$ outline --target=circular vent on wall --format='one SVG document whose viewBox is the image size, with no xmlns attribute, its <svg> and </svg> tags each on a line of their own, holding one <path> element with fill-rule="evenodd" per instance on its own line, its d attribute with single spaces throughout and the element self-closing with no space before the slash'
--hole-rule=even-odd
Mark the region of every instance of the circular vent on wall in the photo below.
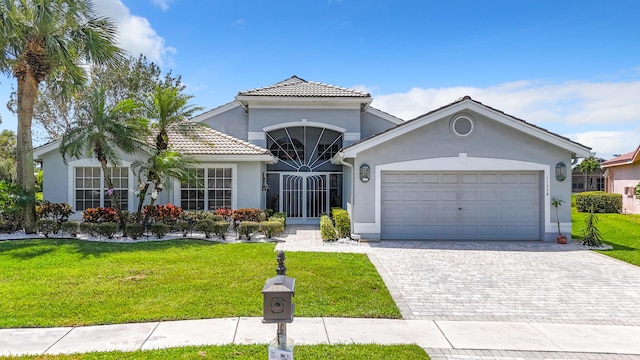
<svg viewBox="0 0 640 360">
<path fill-rule="evenodd" d="M 466 137 L 473 133 L 474 127 L 474 121 L 470 116 L 465 114 L 461 114 L 453 118 L 451 122 L 451 132 L 458 137 Z"/>
</svg>

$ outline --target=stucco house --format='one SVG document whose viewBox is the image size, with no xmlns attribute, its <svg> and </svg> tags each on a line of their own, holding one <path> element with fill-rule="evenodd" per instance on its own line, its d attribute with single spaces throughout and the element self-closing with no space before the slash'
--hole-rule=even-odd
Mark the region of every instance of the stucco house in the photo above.
<svg viewBox="0 0 640 360">
<path fill-rule="evenodd" d="M 289 223 L 317 223 L 319 216 L 336 206 L 346 208 L 351 215 L 353 232 L 365 239 L 429 239 L 556 240 L 555 214 L 550 207 L 551 198 L 558 198 L 569 203 L 571 192 L 571 164 L 574 159 L 590 156 L 590 148 L 548 131 L 467 97 L 408 121 L 403 120 L 372 107 L 370 94 L 346 88 L 305 80 L 294 76 L 273 85 L 239 92 L 233 101 L 199 115 L 190 120 L 207 123 L 211 129 L 203 132 L 207 144 L 195 144 L 193 140 L 177 137 L 171 141 L 177 149 L 200 160 L 198 172 L 202 181 L 200 186 L 175 182 L 173 188 L 162 192 L 157 202 L 169 202 L 189 210 L 211 210 L 219 207 L 240 208 L 247 207 L 268 208 L 287 213 Z M 35 157 L 43 162 L 45 199 L 55 202 L 69 202 L 77 212 L 87 207 L 108 205 L 98 163 L 92 159 L 81 159 L 64 164 L 58 150 L 58 142 L 53 142 L 35 149 Z M 130 167 L 137 155 L 124 157 L 123 168 L 112 170 L 129 210 L 135 209 L 133 192 L 138 184 Z M 563 233 L 571 234 L 570 209 L 568 205 L 560 208 L 560 220 Z"/>
<path fill-rule="evenodd" d="M 624 213 L 632 213 L 636 214 L 640 213 L 640 200 L 635 192 L 637 187 L 640 182 L 640 145 L 636 150 L 611 159 L 602 163 L 601 166 L 605 171 L 604 175 L 605 179 L 605 191 L 611 193 L 617 193 L 622 195 L 622 207 Z"/>
</svg>

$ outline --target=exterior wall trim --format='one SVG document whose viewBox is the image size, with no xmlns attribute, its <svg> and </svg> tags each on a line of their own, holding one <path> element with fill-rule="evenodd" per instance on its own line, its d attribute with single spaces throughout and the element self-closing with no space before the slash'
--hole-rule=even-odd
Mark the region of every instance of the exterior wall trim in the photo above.
<svg viewBox="0 0 640 360">
<path fill-rule="evenodd" d="M 279 129 L 287 127 L 294 127 L 303 126 L 323 128 L 339 132 L 344 134 L 346 131 L 346 129 L 341 127 L 329 124 L 322 123 L 320 122 L 308 121 L 305 119 L 301 119 L 303 120 L 298 121 L 282 123 L 265 127 L 263 128 L 263 132 L 265 133 L 270 131 Z"/>
</svg>

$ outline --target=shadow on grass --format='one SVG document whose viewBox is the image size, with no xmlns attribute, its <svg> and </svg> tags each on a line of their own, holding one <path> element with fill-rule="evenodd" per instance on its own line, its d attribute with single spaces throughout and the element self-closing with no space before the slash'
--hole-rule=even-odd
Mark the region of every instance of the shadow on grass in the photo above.
<svg viewBox="0 0 640 360">
<path fill-rule="evenodd" d="M 116 243 L 93 241 L 74 239 L 33 239 L 0 241 L 0 255 L 7 255 L 20 260 L 27 260 L 55 252 L 59 247 L 70 246 L 74 248 L 72 252 L 80 254 L 84 257 L 100 257 L 107 254 L 142 251 L 146 252 L 159 251 L 163 251 L 174 248 L 183 248 L 186 246 L 212 246 L 227 245 L 222 243 L 193 239 L 157 241 L 153 241 L 132 243 Z"/>
</svg>

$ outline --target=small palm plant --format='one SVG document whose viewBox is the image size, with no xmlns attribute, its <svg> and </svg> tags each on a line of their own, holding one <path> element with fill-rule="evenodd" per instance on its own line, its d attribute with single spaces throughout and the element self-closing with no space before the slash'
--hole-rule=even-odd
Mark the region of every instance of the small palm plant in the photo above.
<svg viewBox="0 0 640 360">
<path fill-rule="evenodd" d="M 560 213 L 558 210 L 559 207 L 563 205 L 561 204 L 564 203 L 564 200 L 554 198 L 552 199 L 551 200 L 551 206 L 552 206 L 557 209 L 556 210 L 556 221 L 558 224 L 558 239 L 560 239 L 560 237 L 564 237 L 564 236 L 560 230 Z M 565 236 L 565 240 L 566 242 L 566 238 Z"/>
<path fill-rule="evenodd" d="M 585 220 L 585 224 L 586 224 L 583 235 L 582 244 L 588 246 L 594 247 L 598 247 L 602 245 L 602 236 L 597 226 L 598 218 L 594 211 L 593 206 L 587 215 L 586 214 Z"/>
</svg>

